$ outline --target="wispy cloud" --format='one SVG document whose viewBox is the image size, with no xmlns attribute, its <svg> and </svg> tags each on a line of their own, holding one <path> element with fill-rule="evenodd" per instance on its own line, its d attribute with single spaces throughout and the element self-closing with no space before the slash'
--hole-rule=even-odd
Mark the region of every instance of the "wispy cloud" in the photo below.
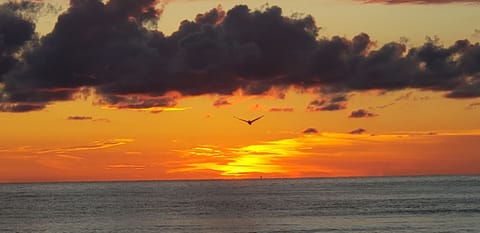
<svg viewBox="0 0 480 233">
<path fill-rule="evenodd" d="M 96 141 L 91 144 L 87 145 L 80 145 L 67 147 L 49 148 L 39 148 L 30 146 L 26 146 L 9 148 L 0 148 L 0 153 L 4 152 L 7 153 L 24 153 L 26 152 L 34 154 L 69 154 L 67 153 L 86 151 L 104 149 L 115 147 L 123 145 L 130 143 L 134 141 L 133 139 L 113 139 L 111 140 Z"/>
<path fill-rule="evenodd" d="M 427 101 L 431 99 L 431 97 L 424 95 L 419 96 L 417 95 L 412 91 L 408 91 L 408 92 L 401 94 L 395 98 L 392 102 L 385 104 L 372 107 L 368 107 L 371 109 L 382 109 L 393 106 L 401 102 L 410 101 Z"/>
<path fill-rule="evenodd" d="M 216 157 L 225 157 L 224 152 L 217 147 L 212 145 L 201 145 L 188 150 L 187 154 L 188 153 L 191 156 L 197 156 Z"/>
<path fill-rule="evenodd" d="M 109 165 L 108 164 L 107 169 L 132 169 L 141 170 L 145 169 L 146 166 L 144 165 L 125 164 L 112 164 L 114 165 Z"/>
<path fill-rule="evenodd" d="M 90 145 L 86 145 L 67 147 L 57 148 L 41 150 L 36 151 L 36 153 L 40 154 L 53 153 L 67 153 L 72 152 L 85 151 L 103 149 L 120 146 L 135 141 L 132 139 L 115 139 L 111 140 L 99 141 L 92 142 L 94 143 Z"/>
<path fill-rule="evenodd" d="M 479 109 L 480 107 L 480 102 L 477 102 L 469 104 L 466 108 L 468 110 Z"/>
<path fill-rule="evenodd" d="M 294 108 L 292 107 L 273 107 L 268 110 L 271 112 L 293 112 L 294 110 Z"/>
<path fill-rule="evenodd" d="M 28 152 L 32 151 L 32 147 L 30 146 L 18 146 L 20 147 L 5 148 L 1 148 L 0 146 L 0 153 L 4 152 L 7 153 L 11 153 L 24 152 Z"/>
</svg>

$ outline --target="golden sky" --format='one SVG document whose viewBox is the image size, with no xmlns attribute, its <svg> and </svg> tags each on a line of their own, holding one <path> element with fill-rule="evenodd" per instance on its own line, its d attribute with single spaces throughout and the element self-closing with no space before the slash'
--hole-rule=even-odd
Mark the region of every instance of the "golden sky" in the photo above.
<svg viewBox="0 0 480 233">
<path fill-rule="evenodd" d="M 95 22 L 109 29 L 105 34 L 100 30 L 68 26 L 97 20 L 96 16 L 85 20 L 84 4 L 70 10 L 67 0 L 45 1 L 56 9 L 34 15 L 36 35 L 21 46 L 4 42 L 0 62 L 12 58 L 17 62 L 4 73 L 0 68 L 0 182 L 113 180 L 210 179 L 364 176 L 480 174 L 480 155 L 477 148 L 480 141 L 480 24 L 480 5 L 471 1 L 408 1 L 398 4 L 394 1 L 357 1 L 351 0 L 293 1 L 281 0 L 265 2 L 249 1 L 176 0 L 157 3 L 155 15 L 145 5 L 137 12 L 134 4 L 122 12 L 123 6 L 103 1 L 112 13 L 125 16 L 145 31 L 124 27 L 112 28 L 116 22 Z M 269 20 L 272 6 L 279 6 L 289 29 L 304 22 L 306 16 L 310 14 L 319 30 L 311 45 L 320 51 L 311 56 L 329 55 L 332 50 L 321 50 L 323 45 L 333 47 L 337 35 L 341 43 L 354 49 L 354 37 L 363 33 L 368 34 L 369 42 L 359 55 L 343 54 L 340 60 L 362 59 L 366 75 L 361 71 L 343 74 L 342 70 L 326 71 L 337 64 L 319 58 L 315 75 L 297 68 L 312 60 L 291 65 L 289 49 L 304 49 L 295 40 L 279 36 L 262 46 L 263 31 L 250 35 L 256 39 L 244 44 L 235 44 L 233 51 L 248 58 L 244 63 L 231 65 L 228 57 L 211 61 L 216 53 L 199 49 L 190 54 L 188 50 L 169 50 L 167 46 L 180 47 L 205 35 L 178 28 L 181 20 L 195 21 L 196 16 L 217 8 L 216 13 L 227 15 L 225 21 L 219 16 L 210 27 L 199 27 L 202 33 L 215 30 L 221 49 L 233 29 L 241 31 L 241 24 L 231 28 L 227 25 L 230 10 L 239 4 L 248 5 L 251 15 L 255 8 L 260 23 Z M 389 42 L 405 46 L 403 53 L 394 58 L 379 56 L 387 51 Z M 164 37 L 176 43 L 158 45 L 144 44 L 143 35 L 158 43 L 153 32 L 163 32 Z M 287 48 L 278 60 L 267 53 L 269 43 Z M 452 53 L 456 40 L 469 40 L 468 47 Z M 113 40 L 99 46 L 88 38 Z M 262 118 L 250 125 L 233 117 L 245 119 Z M 268 36 L 283 35 L 279 30 L 272 26 Z M 0 35 L 16 34 L 3 28 L 0 23 Z M 8 11 L 0 9 L 0 17 L 10 17 Z M 415 72 L 403 72 L 411 66 L 415 62 Z M 249 56 L 266 56 L 265 60 L 256 60 Z M 206 60 L 207 68 L 195 66 Z M 151 18 L 157 23 L 156 29 L 152 29 Z M 405 74 L 414 77 L 404 83 Z M 173 53 L 165 59 L 162 53 Z M 90 58 L 91 53 L 102 58 Z M 261 55 L 252 46 L 258 46 Z M 279 62 L 272 65 L 269 59 Z"/>
</svg>

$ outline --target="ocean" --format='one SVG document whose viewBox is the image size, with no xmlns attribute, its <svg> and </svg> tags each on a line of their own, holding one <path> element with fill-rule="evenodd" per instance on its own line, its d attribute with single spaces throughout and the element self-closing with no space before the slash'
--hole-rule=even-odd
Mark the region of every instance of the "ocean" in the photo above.
<svg viewBox="0 0 480 233">
<path fill-rule="evenodd" d="M 170 233 L 207 233 L 234 232 L 238 233 L 351 232 L 373 233 L 378 232 L 410 232 L 415 233 L 480 232 L 480 176 L 437 176 L 429 177 L 328 178 L 310 179 L 219 180 L 205 181 L 163 181 L 52 183 L 0 184 L 0 232 L 5 233 L 15 232 L 56 233 L 96 232 L 103 233 L 111 232 L 140 233 L 163 232 Z"/>
</svg>

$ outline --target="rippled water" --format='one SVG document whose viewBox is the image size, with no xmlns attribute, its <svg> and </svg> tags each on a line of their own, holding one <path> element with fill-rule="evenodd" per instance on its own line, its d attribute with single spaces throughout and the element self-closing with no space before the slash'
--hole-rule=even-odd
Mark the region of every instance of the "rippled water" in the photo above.
<svg viewBox="0 0 480 233">
<path fill-rule="evenodd" d="M 341 178 L 331 179 L 285 179 L 263 180 L 123 182 L 23 184 L 0 184 L 0 232 L 129 232 L 203 232 L 207 233 L 226 232 L 408 232 L 480 232 L 480 176 L 445 176 L 440 177 Z"/>
</svg>

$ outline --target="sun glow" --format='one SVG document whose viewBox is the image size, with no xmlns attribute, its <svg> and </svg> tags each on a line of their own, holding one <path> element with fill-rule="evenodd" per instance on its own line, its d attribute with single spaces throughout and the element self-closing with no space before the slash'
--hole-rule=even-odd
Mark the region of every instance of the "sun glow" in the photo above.
<svg viewBox="0 0 480 233">
<path fill-rule="evenodd" d="M 270 141 L 244 146 L 228 148 L 221 148 L 211 145 L 204 145 L 196 147 L 186 151 L 181 151 L 186 157 L 190 158 L 195 157 L 190 161 L 186 167 L 172 170 L 174 172 L 183 172 L 203 170 L 210 170 L 219 172 L 221 176 L 228 177 L 255 177 L 259 174 L 274 174 L 277 176 L 290 176 L 293 172 L 294 168 L 286 164 L 282 163 L 282 160 L 311 156 L 311 150 L 320 147 L 329 147 L 341 145 L 348 145 L 352 139 L 348 139 L 347 135 L 335 134 L 326 133 L 318 135 L 302 135 L 298 137 Z M 356 136 L 357 139 L 362 136 Z"/>
<path fill-rule="evenodd" d="M 367 134 L 325 133 L 300 135 L 290 138 L 268 141 L 250 145 L 226 148 L 210 145 L 202 145 L 182 152 L 187 160 L 179 164 L 187 164 L 170 171 L 174 173 L 208 171 L 212 171 L 225 178 L 255 178 L 259 176 L 268 177 L 290 177 L 321 176 L 325 177 L 340 176 L 353 176 L 388 175 L 395 174 L 396 170 L 409 170 L 410 174 L 415 174 L 428 167 L 427 161 L 432 161 L 432 156 L 450 152 L 448 148 L 441 148 L 443 143 L 453 140 L 449 134 L 438 134 L 413 132 L 409 133 L 405 132 L 396 134 L 374 135 Z M 416 156 L 420 164 L 413 166 L 409 160 L 410 156 Z M 478 139 L 478 135 L 460 134 L 459 137 L 470 138 L 474 140 Z M 412 154 L 412 150 L 421 152 L 425 150 L 425 153 Z M 456 166 L 464 167 L 469 165 L 460 163 Z M 435 169 L 453 169 L 439 166 Z M 470 153 L 467 148 L 465 153 L 467 157 Z"/>
</svg>

